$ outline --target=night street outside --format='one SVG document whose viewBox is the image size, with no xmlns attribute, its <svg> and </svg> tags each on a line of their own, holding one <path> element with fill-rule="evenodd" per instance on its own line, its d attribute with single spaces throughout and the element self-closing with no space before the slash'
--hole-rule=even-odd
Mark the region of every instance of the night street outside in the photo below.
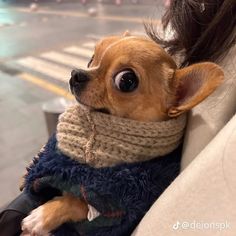
<svg viewBox="0 0 236 236">
<path fill-rule="evenodd" d="M 20 177 L 24 174 L 27 164 L 47 140 L 48 136 L 42 106 L 46 102 L 58 97 L 62 97 L 70 100 L 71 96 L 68 91 L 68 82 L 72 68 L 85 67 L 92 55 L 95 43 L 101 38 L 107 35 L 121 34 L 127 29 L 133 34 L 144 34 L 144 29 L 142 23 L 145 19 L 155 19 L 158 25 L 164 8 L 163 1 L 140 1 L 136 5 L 130 1 L 124 1 L 120 6 L 116 6 L 113 1 L 88 1 L 87 5 L 82 5 L 79 0 L 45 1 L 38 0 L 36 5 L 29 7 L 32 1 L 0 1 L 0 108 L 1 112 L 0 119 L 0 181 L 1 194 L 0 199 L 0 206 L 13 199 L 19 192 Z"/>
</svg>

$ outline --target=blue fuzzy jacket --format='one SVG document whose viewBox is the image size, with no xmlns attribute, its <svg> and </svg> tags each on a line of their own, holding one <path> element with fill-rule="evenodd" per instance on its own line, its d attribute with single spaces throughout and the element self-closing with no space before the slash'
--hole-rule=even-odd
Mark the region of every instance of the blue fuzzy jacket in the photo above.
<svg viewBox="0 0 236 236">
<path fill-rule="evenodd" d="M 35 159 L 33 164 L 28 171 L 26 178 L 26 186 L 25 190 L 27 194 L 37 196 L 39 204 L 41 204 L 41 200 L 51 198 L 56 195 L 60 195 L 64 191 L 69 192 L 85 200 L 102 214 L 92 221 L 86 221 L 75 223 L 68 223 L 63 225 L 53 232 L 57 236 L 62 235 L 66 235 L 117 236 L 121 236 L 130 235 L 136 226 L 154 202 L 179 173 L 180 155 L 180 148 L 165 156 L 156 158 L 150 161 L 128 164 L 123 164 L 112 167 L 94 168 L 71 159 L 60 152 L 57 148 L 57 141 L 54 135 L 47 144 L 43 152 L 39 153 L 39 158 Z"/>
</svg>

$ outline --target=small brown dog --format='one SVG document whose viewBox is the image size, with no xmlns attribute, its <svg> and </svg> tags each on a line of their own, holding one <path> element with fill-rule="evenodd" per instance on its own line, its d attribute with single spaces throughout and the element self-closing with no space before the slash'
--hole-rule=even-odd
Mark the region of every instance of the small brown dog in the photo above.
<svg viewBox="0 0 236 236">
<path fill-rule="evenodd" d="M 70 81 L 71 91 L 79 102 L 100 111 L 117 116 L 140 121 L 164 121 L 188 111 L 203 100 L 209 95 L 220 85 L 223 80 L 223 71 L 215 64 L 206 62 L 197 64 L 181 69 L 177 69 L 176 63 L 163 49 L 150 39 L 126 35 L 106 38 L 97 44 L 94 55 L 90 62 L 87 70 L 77 70 L 72 72 L 72 77 Z M 88 207 L 85 202 L 71 195 L 66 195 L 56 198 L 35 209 L 30 215 L 23 220 L 22 225 L 23 235 L 47 235 L 53 230 L 62 224 L 69 221 L 80 221 L 87 218 L 88 211 Z"/>
</svg>

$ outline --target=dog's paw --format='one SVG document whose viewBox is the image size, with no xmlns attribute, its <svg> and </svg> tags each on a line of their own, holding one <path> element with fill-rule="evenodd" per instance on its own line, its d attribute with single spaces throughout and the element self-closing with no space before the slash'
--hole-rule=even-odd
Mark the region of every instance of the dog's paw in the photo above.
<svg viewBox="0 0 236 236">
<path fill-rule="evenodd" d="M 43 206 L 41 206 L 32 211 L 30 215 L 23 219 L 21 228 L 23 232 L 22 236 L 23 235 L 40 236 L 49 236 L 51 235 L 45 227 L 44 223 L 43 214 Z"/>
</svg>

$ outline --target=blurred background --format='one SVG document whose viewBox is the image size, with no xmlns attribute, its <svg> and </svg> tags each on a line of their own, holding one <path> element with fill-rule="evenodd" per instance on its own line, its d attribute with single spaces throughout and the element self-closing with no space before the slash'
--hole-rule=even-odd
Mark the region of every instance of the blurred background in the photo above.
<svg viewBox="0 0 236 236">
<path fill-rule="evenodd" d="M 127 29 L 133 34 L 144 34 L 143 21 L 150 18 L 155 19 L 158 26 L 160 19 L 165 9 L 168 5 L 168 1 L 157 0 L 51 0 L 0 0 L 0 187 L 1 191 L 0 200 L 0 206 L 11 200 L 18 194 L 21 177 L 25 172 L 25 167 L 48 139 L 48 132 L 46 118 L 50 121 L 52 112 L 60 113 L 65 105 L 73 101 L 68 89 L 68 82 L 72 68 L 86 66 L 93 52 L 94 46 L 98 40 L 107 35 L 121 34 Z"/>
</svg>

